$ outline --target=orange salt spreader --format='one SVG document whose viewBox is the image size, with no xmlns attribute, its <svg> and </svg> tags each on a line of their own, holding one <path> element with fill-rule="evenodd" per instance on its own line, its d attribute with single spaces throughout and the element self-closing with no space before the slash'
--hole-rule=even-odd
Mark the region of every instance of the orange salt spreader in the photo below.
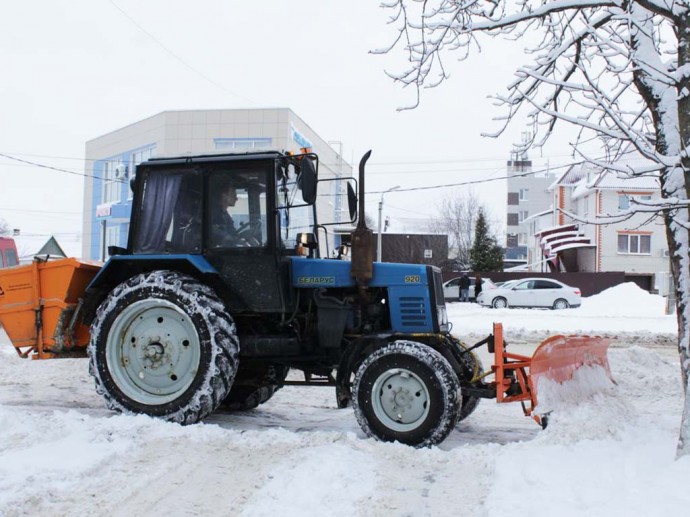
<svg viewBox="0 0 690 517">
<path fill-rule="evenodd" d="M 88 284 L 102 267 L 97 263 L 70 258 L 50 261 L 36 259 L 29 265 L 0 269 L 0 326 L 5 330 L 19 356 L 37 359 L 84 356 L 89 340 L 89 327 L 82 324 L 79 315 L 80 301 Z"/>
</svg>

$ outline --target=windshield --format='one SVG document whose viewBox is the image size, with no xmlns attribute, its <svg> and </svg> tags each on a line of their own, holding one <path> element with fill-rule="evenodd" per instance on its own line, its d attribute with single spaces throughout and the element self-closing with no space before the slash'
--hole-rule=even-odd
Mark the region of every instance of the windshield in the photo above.
<svg viewBox="0 0 690 517">
<path fill-rule="evenodd" d="M 298 233 L 308 233 L 313 232 L 314 222 L 313 205 L 303 205 L 302 196 L 300 185 L 292 166 L 288 166 L 287 171 L 278 176 L 276 184 L 276 200 L 279 217 L 280 237 L 283 247 L 290 249 L 295 246 L 295 239 Z"/>
</svg>

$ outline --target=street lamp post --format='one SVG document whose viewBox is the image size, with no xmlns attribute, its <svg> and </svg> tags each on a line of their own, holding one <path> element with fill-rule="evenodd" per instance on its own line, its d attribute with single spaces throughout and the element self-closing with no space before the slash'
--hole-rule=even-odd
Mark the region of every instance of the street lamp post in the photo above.
<svg viewBox="0 0 690 517">
<path fill-rule="evenodd" d="M 396 190 L 400 188 L 399 184 L 381 193 L 379 205 L 378 224 L 377 252 L 377 262 L 381 262 L 382 248 L 382 214 L 384 195 L 389 192 Z"/>
</svg>

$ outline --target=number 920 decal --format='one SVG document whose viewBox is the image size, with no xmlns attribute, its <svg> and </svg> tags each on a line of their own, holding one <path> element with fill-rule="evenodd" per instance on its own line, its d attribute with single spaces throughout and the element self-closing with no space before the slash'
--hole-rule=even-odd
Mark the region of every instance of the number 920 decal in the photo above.
<svg viewBox="0 0 690 517">
<path fill-rule="evenodd" d="M 421 279 L 420 275 L 409 275 L 405 276 L 404 281 L 406 283 L 420 283 Z"/>
</svg>

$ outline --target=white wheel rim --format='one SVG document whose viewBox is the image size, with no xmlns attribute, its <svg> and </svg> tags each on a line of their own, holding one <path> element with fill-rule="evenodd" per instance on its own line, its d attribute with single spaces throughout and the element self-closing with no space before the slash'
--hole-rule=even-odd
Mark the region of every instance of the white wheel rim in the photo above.
<svg viewBox="0 0 690 517">
<path fill-rule="evenodd" d="M 176 399 L 189 388 L 198 372 L 201 356 L 200 341 L 195 326 L 186 313 L 169 301 L 157 299 L 149 299 L 136 302 L 128 306 L 117 316 L 108 335 L 106 345 L 106 358 L 108 369 L 118 388 L 129 398 L 142 404 L 153 405 L 164 404 Z"/>
<path fill-rule="evenodd" d="M 387 427 L 395 431 L 404 432 L 416 429 L 426 418 L 429 412 L 430 394 L 424 382 L 414 373 L 406 369 L 396 368 L 382 373 L 375 382 L 372 389 L 372 407 L 377 418 Z"/>
</svg>

